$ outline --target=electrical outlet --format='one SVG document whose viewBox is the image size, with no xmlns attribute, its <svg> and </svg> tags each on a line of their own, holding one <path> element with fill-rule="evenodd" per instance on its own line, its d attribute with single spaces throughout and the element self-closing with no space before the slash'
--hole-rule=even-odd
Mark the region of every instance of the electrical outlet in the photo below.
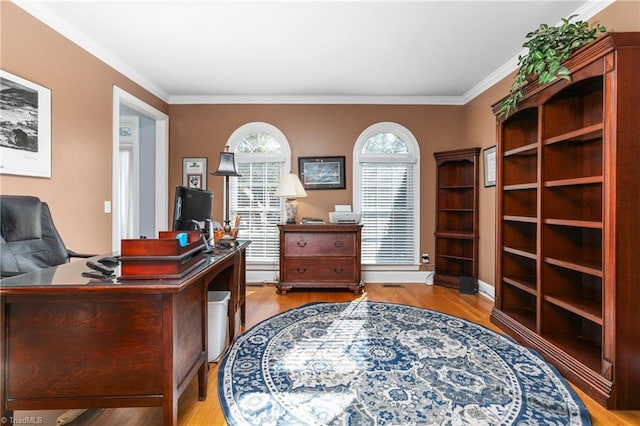
<svg viewBox="0 0 640 426">
<path fill-rule="evenodd" d="M 427 253 L 423 253 L 422 256 L 422 262 L 423 264 L 427 264 L 431 262 L 430 261 L 429 254 Z"/>
</svg>

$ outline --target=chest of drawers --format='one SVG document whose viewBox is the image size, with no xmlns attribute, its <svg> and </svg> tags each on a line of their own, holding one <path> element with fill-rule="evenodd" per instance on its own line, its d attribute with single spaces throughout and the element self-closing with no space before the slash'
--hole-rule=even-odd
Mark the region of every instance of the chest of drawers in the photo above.
<svg viewBox="0 0 640 426">
<path fill-rule="evenodd" d="M 347 288 L 358 294 L 362 293 L 364 285 L 361 280 L 361 257 L 360 253 L 361 231 L 362 225 L 279 225 L 280 233 L 280 279 L 276 285 L 278 294 L 286 294 L 291 288 Z"/>
</svg>

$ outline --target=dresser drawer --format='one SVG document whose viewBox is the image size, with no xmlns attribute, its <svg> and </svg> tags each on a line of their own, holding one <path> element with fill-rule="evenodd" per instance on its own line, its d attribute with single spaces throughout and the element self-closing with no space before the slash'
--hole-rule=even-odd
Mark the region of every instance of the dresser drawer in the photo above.
<svg viewBox="0 0 640 426">
<path fill-rule="evenodd" d="M 317 258 L 313 259 L 299 258 L 287 258 L 285 267 L 286 281 L 294 281 L 307 282 L 311 281 L 324 282 L 354 282 L 357 278 L 356 258 Z"/>
<path fill-rule="evenodd" d="M 317 233 L 303 233 L 294 232 L 285 234 L 285 241 L 284 256 L 356 256 L 356 238 L 354 233 L 341 233 L 337 232 Z"/>
</svg>

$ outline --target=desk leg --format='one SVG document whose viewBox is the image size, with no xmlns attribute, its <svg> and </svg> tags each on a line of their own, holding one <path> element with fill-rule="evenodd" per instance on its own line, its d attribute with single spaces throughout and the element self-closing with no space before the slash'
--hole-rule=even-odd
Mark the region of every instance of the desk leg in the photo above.
<svg viewBox="0 0 640 426">
<path fill-rule="evenodd" d="M 201 366 L 198 371 L 198 399 L 203 402 L 207 396 L 207 384 L 208 366 L 208 362 L 204 362 Z"/>
<path fill-rule="evenodd" d="M 163 410 L 163 426 L 176 426 L 178 417 L 178 401 L 173 395 L 169 395 L 165 397 L 162 408 Z"/>
<path fill-rule="evenodd" d="M 6 419 L 13 417 L 13 411 L 8 410 L 6 409 L 7 399 L 6 389 L 7 381 L 6 373 L 8 369 L 5 368 L 6 362 L 5 354 L 7 349 L 6 346 L 7 338 L 5 326 L 6 322 L 6 309 L 5 305 L 6 297 L 0 297 L 0 317 L 2 320 L 2 324 L 0 327 L 0 422 L 3 424 L 7 423 Z"/>
<path fill-rule="evenodd" d="M 241 325 L 244 326 L 246 321 L 246 258 L 246 251 L 242 248 L 240 255 L 240 268 L 239 272 L 240 276 L 239 283 L 240 288 L 239 295 L 240 299 L 241 317 Z"/>
</svg>

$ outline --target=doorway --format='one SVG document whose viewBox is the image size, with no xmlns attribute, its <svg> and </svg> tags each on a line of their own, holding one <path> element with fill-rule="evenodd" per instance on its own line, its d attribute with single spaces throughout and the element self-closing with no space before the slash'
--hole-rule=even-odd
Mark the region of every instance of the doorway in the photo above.
<svg viewBox="0 0 640 426">
<path fill-rule="evenodd" d="M 137 238 L 141 236 L 155 238 L 158 232 L 167 228 L 168 218 L 168 116 L 118 87 L 114 85 L 113 108 L 113 167 L 112 190 L 112 251 L 120 251 L 120 243 L 123 238 Z"/>
</svg>

